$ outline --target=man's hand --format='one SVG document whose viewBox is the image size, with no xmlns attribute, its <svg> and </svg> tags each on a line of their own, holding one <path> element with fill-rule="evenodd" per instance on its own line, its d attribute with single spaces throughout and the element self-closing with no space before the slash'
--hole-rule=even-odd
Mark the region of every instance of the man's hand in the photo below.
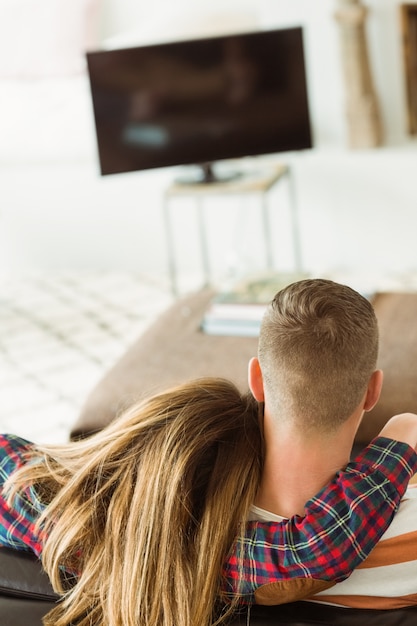
<svg viewBox="0 0 417 626">
<path fill-rule="evenodd" d="M 378 435 L 409 444 L 412 447 L 417 450 L 417 415 L 412 413 L 403 413 L 394 416 L 390 419 Z"/>
</svg>

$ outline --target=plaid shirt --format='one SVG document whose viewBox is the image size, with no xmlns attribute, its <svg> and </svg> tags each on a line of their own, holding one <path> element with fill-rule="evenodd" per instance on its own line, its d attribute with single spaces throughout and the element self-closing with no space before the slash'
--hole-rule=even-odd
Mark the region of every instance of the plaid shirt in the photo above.
<svg viewBox="0 0 417 626">
<path fill-rule="evenodd" d="M 225 598 L 239 597 L 242 603 L 250 604 L 254 602 L 255 592 L 263 585 L 297 578 L 339 582 L 347 578 L 358 565 L 366 558 L 390 524 L 412 475 L 417 472 L 417 454 L 408 445 L 385 438 L 378 437 L 324 488 L 305 504 L 305 516 L 296 516 L 280 522 L 247 521 L 242 540 L 243 555 L 240 566 L 236 547 L 224 567 L 224 584 L 223 591 Z"/>
<path fill-rule="evenodd" d="M 243 538 L 243 561 L 240 565 L 236 550 L 230 555 L 224 567 L 224 594 L 226 598 L 238 597 L 242 603 L 253 603 L 255 591 L 264 584 L 296 578 L 308 578 L 338 582 L 345 579 L 367 556 L 388 527 L 408 484 L 408 480 L 417 470 L 417 454 L 408 445 L 383 438 L 377 438 L 317 495 L 306 503 L 305 516 L 297 516 L 281 522 L 247 521 Z M 6 502 L 3 493 L 3 484 L 13 471 L 26 462 L 25 454 L 34 444 L 15 436 L 3 435 L 0 439 L 0 545 L 33 552 L 41 557 L 44 538 L 36 526 L 36 522 L 45 505 L 39 499 L 34 489 L 30 488 L 16 498 L 11 508 Z"/>
</svg>

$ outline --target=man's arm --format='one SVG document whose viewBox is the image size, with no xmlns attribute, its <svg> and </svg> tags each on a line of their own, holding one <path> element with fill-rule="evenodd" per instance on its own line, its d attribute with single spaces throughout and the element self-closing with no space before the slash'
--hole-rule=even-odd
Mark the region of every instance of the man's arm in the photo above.
<svg viewBox="0 0 417 626">
<path fill-rule="evenodd" d="M 261 586 L 296 579 L 311 579 L 333 583 L 346 579 L 359 564 L 367 557 L 391 522 L 411 477 L 417 470 L 417 454 L 410 444 L 379 436 L 342 471 L 315 497 L 308 501 L 305 508 L 305 516 L 297 516 L 281 522 L 248 522 L 240 546 L 243 552 L 242 558 L 238 557 L 239 543 L 226 564 L 224 570 L 224 593 L 228 599 L 238 596 L 243 603 L 253 603 L 255 591 Z M 391 431 L 385 429 L 384 433 L 394 432 L 394 426 Z M 305 596 L 311 594 L 307 586 Z"/>
</svg>

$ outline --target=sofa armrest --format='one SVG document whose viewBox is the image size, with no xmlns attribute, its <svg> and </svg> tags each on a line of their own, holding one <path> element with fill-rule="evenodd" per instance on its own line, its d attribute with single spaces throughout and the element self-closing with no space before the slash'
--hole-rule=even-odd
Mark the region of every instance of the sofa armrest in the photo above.
<svg viewBox="0 0 417 626">
<path fill-rule="evenodd" d="M 21 551 L 13 550 L 6 548 L 0 548 L 0 595 L 57 602 L 58 597 L 54 592 L 48 577 L 44 571 L 40 561 L 32 554 Z"/>
<path fill-rule="evenodd" d="M 7 597 L 0 596 L 0 614 L 1 626 L 44 626 L 43 619 L 53 607 L 53 603 L 46 601 Z"/>
<path fill-rule="evenodd" d="M 40 561 L 33 555 L 27 553 L 6 548 L 0 548 L 0 617 L 1 626 L 42 626 L 42 619 L 53 607 L 59 597 L 54 592 L 48 577 L 42 568 Z"/>
</svg>

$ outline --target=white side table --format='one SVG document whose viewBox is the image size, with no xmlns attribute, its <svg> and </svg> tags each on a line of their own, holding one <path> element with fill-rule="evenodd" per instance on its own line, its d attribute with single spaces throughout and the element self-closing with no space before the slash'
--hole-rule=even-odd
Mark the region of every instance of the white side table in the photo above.
<svg viewBox="0 0 417 626">
<path fill-rule="evenodd" d="M 273 268 L 272 235 L 269 220 L 267 194 L 277 183 L 285 177 L 288 179 L 290 200 L 291 222 L 295 271 L 302 271 L 301 250 L 294 184 L 290 166 L 280 163 L 267 165 L 264 169 L 244 172 L 238 178 L 225 182 L 201 183 L 190 183 L 174 182 L 166 190 L 164 196 L 164 217 L 166 233 L 169 270 L 172 291 L 174 295 L 178 295 L 177 268 L 174 239 L 171 222 L 170 209 L 170 201 L 181 196 L 194 198 L 197 214 L 203 270 L 205 280 L 204 285 L 209 285 L 211 276 L 207 237 L 204 221 L 203 205 L 205 199 L 218 195 L 237 195 L 256 194 L 260 197 L 266 260 L 268 270 Z"/>
</svg>

